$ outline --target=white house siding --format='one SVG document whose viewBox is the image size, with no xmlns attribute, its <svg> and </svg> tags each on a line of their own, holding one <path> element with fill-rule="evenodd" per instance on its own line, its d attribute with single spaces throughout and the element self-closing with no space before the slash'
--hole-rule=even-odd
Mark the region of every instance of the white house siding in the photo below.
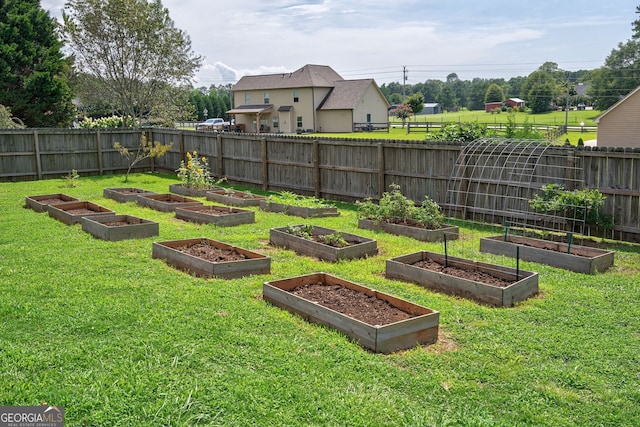
<svg viewBox="0 0 640 427">
<path fill-rule="evenodd" d="M 318 130 L 325 133 L 334 133 L 351 132 L 353 131 L 352 112 L 351 110 L 322 110 L 318 112 Z"/>
<path fill-rule="evenodd" d="M 358 123 L 367 123 L 367 114 L 371 114 L 371 123 L 388 123 L 388 104 L 379 90 L 372 84 L 367 89 L 364 95 L 354 108 L 353 117 L 353 122 Z"/>
</svg>

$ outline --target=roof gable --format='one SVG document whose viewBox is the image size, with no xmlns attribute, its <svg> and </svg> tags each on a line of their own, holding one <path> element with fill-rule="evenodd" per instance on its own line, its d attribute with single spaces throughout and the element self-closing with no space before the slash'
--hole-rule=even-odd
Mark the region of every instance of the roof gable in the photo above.
<svg viewBox="0 0 640 427">
<path fill-rule="evenodd" d="M 373 79 L 365 79 L 361 80 L 346 80 L 336 83 L 334 87 L 323 101 L 319 107 L 320 110 L 343 109 L 354 109 L 359 101 L 363 98 L 369 86 L 373 83 Z"/>
<path fill-rule="evenodd" d="M 291 73 L 282 73 L 266 75 L 244 76 L 233 86 L 232 91 L 265 90 L 283 89 L 316 87 L 324 87 L 329 88 L 334 87 L 336 83 L 345 80 L 329 66 L 313 65 L 308 64 Z"/>
</svg>

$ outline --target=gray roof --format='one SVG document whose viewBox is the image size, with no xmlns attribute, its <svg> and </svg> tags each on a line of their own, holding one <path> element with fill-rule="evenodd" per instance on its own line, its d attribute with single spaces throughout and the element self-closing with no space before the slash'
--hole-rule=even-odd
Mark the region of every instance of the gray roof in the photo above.
<svg viewBox="0 0 640 427">
<path fill-rule="evenodd" d="M 345 80 L 336 82 L 334 87 L 320 105 L 318 109 L 323 110 L 354 109 L 362 99 L 368 87 L 375 83 L 373 79 L 363 79 L 361 80 Z"/>
<path fill-rule="evenodd" d="M 337 82 L 345 80 L 329 66 L 313 65 L 308 64 L 293 72 L 266 75 L 244 76 L 233 86 L 232 91 L 264 90 L 294 88 L 319 87 L 334 87 Z"/>
</svg>

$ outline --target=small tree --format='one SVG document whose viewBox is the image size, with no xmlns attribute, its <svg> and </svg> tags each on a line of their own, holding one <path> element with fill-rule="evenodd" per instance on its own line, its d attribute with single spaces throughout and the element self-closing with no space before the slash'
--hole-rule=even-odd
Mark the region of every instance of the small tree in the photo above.
<svg viewBox="0 0 640 427">
<path fill-rule="evenodd" d="M 407 99 L 406 104 L 409 105 L 413 114 L 416 115 L 421 112 L 424 108 L 424 96 L 420 91 L 411 95 Z"/>
<path fill-rule="evenodd" d="M 391 111 L 390 113 L 394 116 L 402 120 L 403 127 L 404 127 L 406 120 L 411 116 L 412 112 L 412 111 L 411 107 L 407 104 L 402 104 L 392 110 Z"/>
<path fill-rule="evenodd" d="M 165 144 L 156 141 L 152 143 L 147 141 L 146 134 L 143 132 L 141 136 L 140 144 L 135 153 L 131 151 L 126 147 L 122 146 L 119 142 L 114 143 L 114 148 L 117 149 L 120 154 L 125 157 L 129 163 L 124 182 L 128 182 L 128 176 L 133 166 L 148 158 L 157 158 L 161 157 L 172 148 L 173 143 Z"/>
</svg>

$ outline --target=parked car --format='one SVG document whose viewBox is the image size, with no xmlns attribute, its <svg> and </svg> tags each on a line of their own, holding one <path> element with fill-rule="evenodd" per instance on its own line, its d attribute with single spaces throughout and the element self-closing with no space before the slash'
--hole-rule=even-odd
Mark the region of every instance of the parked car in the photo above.
<svg viewBox="0 0 640 427">
<path fill-rule="evenodd" d="M 223 130 L 228 127 L 230 123 L 221 118 L 212 118 L 205 121 L 196 125 L 196 130 Z"/>
</svg>

